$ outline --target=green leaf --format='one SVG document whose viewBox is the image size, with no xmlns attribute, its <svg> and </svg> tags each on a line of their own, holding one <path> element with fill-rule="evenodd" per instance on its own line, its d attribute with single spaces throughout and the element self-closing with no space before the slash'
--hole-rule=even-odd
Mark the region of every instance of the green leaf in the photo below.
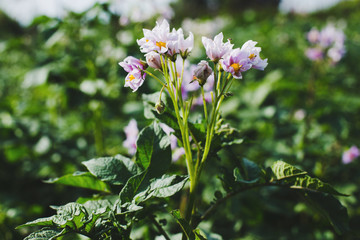
<svg viewBox="0 0 360 240">
<path fill-rule="evenodd" d="M 193 231 L 195 235 L 195 240 L 207 240 L 207 238 L 202 235 L 200 229 L 197 229 L 193 230 Z"/>
<path fill-rule="evenodd" d="M 108 210 L 105 207 L 105 203 L 100 201 L 97 206 L 97 207 L 101 206 L 99 204 L 101 203 L 102 208 L 93 211 L 95 207 L 91 207 L 90 203 L 84 206 L 78 203 L 69 203 L 63 206 L 57 207 L 52 207 L 57 210 L 57 214 L 53 216 L 45 218 L 41 218 L 31 222 L 25 223 L 17 228 L 28 226 L 26 227 L 37 226 L 49 226 L 53 227 L 70 229 L 79 232 L 85 231 L 88 232 L 92 229 L 98 217 L 106 211 Z M 86 207 L 91 211 L 91 215 L 88 214 Z M 110 207 L 107 204 L 106 207 Z"/>
<path fill-rule="evenodd" d="M 342 194 L 337 191 L 329 184 L 325 183 L 320 180 L 316 178 L 311 177 L 301 170 L 291 165 L 281 161 L 276 161 L 271 167 L 273 173 L 274 179 L 270 180 L 270 182 L 278 183 L 287 185 L 291 188 L 296 189 L 300 189 L 318 192 L 328 193 L 330 194 L 343 196 L 347 196 L 346 194 Z"/>
<path fill-rule="evenodd" d="M 92 230 L 95 225 L 96 221 L 102 216 L 106 214 L 112 207 L 113 205 L 107 200 L 90 200 L 92 201 L 88 201 L 82 205 L 84 206 L 84 207 L 88 213 L 90 215 L 88 220 L 86 223 L 85 227 L 85 231 L 88 233 Z"/>
<path fill-rule="evenodd" d="M 41 218 L 34 221 L 29 222 L 18 227 L 18 228 L 26 226 L 45 226 L 61 228 L 78 232 L 84 232 L 89 233 L 93 228 L 97 220 L 110 209 L 112 205 L 109 201 L 105 200 L 99 200 L 95 201 L 88 201 L 83 205 L 76 203 L 69 203 L 64 206 L 52 207 L 57 210 L 57 214 L 53 216 L 45 218 Z M 42 232 L 38 233 L 39 232 L 34 233 L 29 239 L 37 239 L 36 237 L 52 233 L 47 231 L 46 231 L 46 234 Z"/>
<path fill-rule="evenodd" d="M 169 197 L 180 191 L 184 186 L 188 179 L 188 177 L 173 175 L 172 176 L 164 175 L 161 179 L 157 179 L 152 182 L 151 183 L 150 188 L 152 192 L 152 196 L 160 198 L 164 198 Z"/>
<path fill-rule="evenodd" d="M 152 180 L 149 187 L 135 196 L 134 199 L 137 204 L 141 202 L 145 201 L 151 198 L 152 197 L 164 198 L 169 197 L 180 191 L 183 187 L 188 179 L 187 177 L 174 175 L 170 176 L 166 175 L 164 175 L 159 179 L 152 179 Z"/>
<path fill-rule="evenodd" d="M 117 155 L 114 157 L 106 157 L 93 159 L 83 162 L 82 162 L 87 168 L 90 172 L 101 180 L 109 183 L 114 185 L 118 185 L 125 184 L 129 178 L 138 173 L 139 170 L 132 160 L 121 155 Z"/>
<path fill-rule="evenodd" d="M 285 162 L 281 161 L 276 161 L 271 167 L 273 174 L 276 180 L 282 180 L 284 179 L 296 177 L 301 175 L 305 175 L 308 173 L 306 172 L 301 170 Z"/>
<path fill-rule="evenodd" d="M 186 239 L 195 240 L 195 236 L 194 232 L 193 232 L 191 227 L 187 221 L 182 217 L 180 212 L 179 210 L 175 210 L 171 212 L 172 215 L 176 220 L 181 227 L 183 231 L 187 237 L 188 238 Z"/>
<path fill-rule="evenodd" d="M 105 213 L 108 210 L 106 209 L 111 209 L 113 205 L 109 200 L 89 200 L 83 204 L 84 207 L 88 213 L 101 214 Z"/>
<path fill-rule="evenodd" d="M 53 183 L 60 184 L 77 187 L 95 190 L 110 193 L 110 188 L 107 183 L 103 182 L 94 176 L 90 173 L 86 172 L 76 172 L 73 174 L 71 174 L 63 176 L 59 178 L 51 179 L 44 182 L 49 183 Z"/>
<path fill-rule="evenodd" d="M 67 230 L 63 229 L 64 230 L 48 228 L 43 228 L 33 233 L 32 233 L 23 240 L 51 240 L 61 236 L 65 234 Z"/>
<path fill-rule="evenodd" d="M 143 129 L 139 134 L 137 142 L 136 163 L 143 171 L 147 169 L 149 170 L 149 174 L 155 177 L 161 176 L 168 168 L 171 163 L 171 156 L 170 139 L 157 123 L 154 120 L 153 124 Z M 151 167 L 151 171 L 147 168 Z"/>
<path fill-rule="evenodd" d="M 17 229 L 21 228 L 27 226 L 25 227 L 40 226 L 53 226 L 55 225 L 53 221 L 54 217 L 55 216 L 51 216 L 51 217 L 42 218 L 34 220 L 35 221 L 28 222 L 17 227 L 15 228 Z"/>
<path fill-rule="evenodd" d="M 88 214 L 86 210 L 83 205 L 76 203 L 69 203 L 63 206 L 55 207 L 52 207 L 57 210 L 57 215 L 53 216 L 53 223 L 62 228 L 68 227 L 74 230 L 81 229 L 85 226 L 84 225 L 88 219 Z"/>
<path fill-rule="evenodd" d="M 147 170 L 145 170 L 145 171 L 134 176 L 130 178 L 126 184 L 121 191 L 119 195 L 120 203 L 120 205 L 123 205 L 127 203 L 130 204 L 130 203 L 136 194 L 138 191 L 139 193 L 139 189 L 147 174 Z M 122 212 L 118 210 L 118 213 Z"/>
<path fill-rule="evenodd" d="M 245 158 L 241 161 L 242 169 L 241 171 L 238 167 L 234 169 L 234 173 L 235 181 L 238 182 L 248 184 L 256 183 L 263 179 L 264 174 L 261 168 L 255 163 Z"/>
<path fill-rule="evenodd" d="M 349 224 L 349 219 L 346 208 L 334 197 L 328 194 L 309 192 L 305 194 L 305 199 L 310 206 L 314 207 L 321 214 L 328 219 L 338 234 L 344 234 L 350 231 Z"/>
<path fill-rule="evenodd" d="M 294 180 L 290 181 L 291 184 L 291 188 L 298 189 L 312 190 L 315 191 L 319 192 L 328 193 L 334 195 L 344 196 L 348 196 L 348 195 L 340 193 L 333 188 L 330 184 L 325 183 L 320 180 L 316 178 L 313 178 L 307 175 L 295 178 Z"/>
</svg>

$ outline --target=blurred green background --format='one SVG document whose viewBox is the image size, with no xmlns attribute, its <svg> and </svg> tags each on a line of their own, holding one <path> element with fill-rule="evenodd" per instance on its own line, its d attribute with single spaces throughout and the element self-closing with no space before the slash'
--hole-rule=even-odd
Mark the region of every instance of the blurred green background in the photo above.
<svg viewBox="0 0 360 240">
<path fill-rule="evenodd" d="M 342 153 L 353 145 L 360 147 L 360 0 L 345 1 L 313 12 L 305 12 L 311 1 L 297 1 L 289 11 L 290 1 L 195 0 L 177 1 L 84 1 L 82 6 L 71 9 L 71 1 L 19 1 L 3 0 L 0 5 L 0 240 L 21 239 L 29 233 L 27 229 L 15 230 L 16 226 L 33 219 L 53 215 L 49 205 L 61 205 L 93 192 L 43 183 L 44 180 L 85 169 L 80 162 L 96 157 L 128 153 L 121 143 L 126 139 L 123 129 L 133 117 L 142 129 L 148 122 L 143 116 L 141 93 L 151 93 L 160 89 L 149 78 L 136 94 L 123 87 L 125 73 L 117 64 L 129 55 L 142 57 L 135 40 L 142 37 L 142 28 L 153 28 L 157 19 L 168 18 L 172 26 L 195 34 L 195 48 L 189 59 L 195 64 L 206 56 L 200 36 L 212 37 L 221 31 L 238 47 L 250 39 L 258 42 L 262 49 L 261 56 L 270 60 L 265 72 L 251 71 L 231 89 L 235 95 L 225 101 L 222 115 L 230 125 L 241 130 L 246 142 L 233 150 L 234 154 L 248 158 L 264 166 L 280 159 L 296 165 L 336 187 L 340 191 L 352 196 L 339 199 L 347 207 L 351 226 L 355 234 L 359 234 L 360 214 L 360 158 L 344 165 L 341 160 Z M 337 235 L 326 220 L 309 209 L 291 192 L 269 189 L 250 192 L 224 207 L 206 227 L 226 239 L 345 239 Z M 311 62 L 304 54 L 309 45 L 305 35 L 313 27 L 320 29 L 330 22 L 341 27 L 346 35 L 344 58 L 335 65 L 325 61 Z M 222 153 L 223 161 L 211 163 L 204 176 L 204 202 L 212 200 L 211 189 L 220 184 L 214 176 L 222 165 L 230 164 L 231 156 Z"/>
</svg>

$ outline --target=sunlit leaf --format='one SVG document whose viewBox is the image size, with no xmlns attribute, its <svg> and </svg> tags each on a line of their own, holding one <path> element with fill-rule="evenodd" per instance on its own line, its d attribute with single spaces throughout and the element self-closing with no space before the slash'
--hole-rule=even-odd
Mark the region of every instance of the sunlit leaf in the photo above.
<svg viewBox="0 0 360 240">
<path fill-rule="evenodd" d="M 128 179 L 134 175 L 138 173 L 139 170 L 135 163 L 129 159 L 121 155 L 117 155 L 113 157 L 107 157 L 97 158 L 82 162 L 87 168 L 90 172 L 101 180 L 116 185 L 125 184 Z"/>
<path fill-rule="evenodd" d="M 185 184 L 188 178 L 186 177 L 174 175 L 171 176 L 165 175 L 158 179 L 152 179 L 152 180 L 148 188 L 135 196 L 134 199 L 138 203 L 146 200 L 152 197 L 164 198 L 169 197 L 173 195 L 181 190 Z"/>
<path fill-rule="evenodd" d="M 63 229 L 64 230 L 48 228 L 43 228 L 33 233 L 32 233 L 23 240 L 51 240 L 61 236 L 65 234 L 67 230 Z"/>
<path fill-rule="evenodd" d="M 301 170 L 285 162 L 281 161 L 276 161 L 271 167 L 273 173 L 276 180 L 282 180 L 288 178 L 292 178 L 298 176 L 307 174 L 307 172 Z"/>
<path fill-rule="evenodd" d="M 270 181 L 273 182 L 283 184 L 291 187 L 289 188 L 306 190 L 320 192 L 343 196 L 348 196 L 345 194 L 340 193 L 333 188 L 330 184 L 325 183 L 317 178 L 310 177 L 310 176 L 305 174 L 307 173 L 291 165 L 281 161 L 276 161 L 271 167 L 274 178 Z"/>
<path fill-rule="evenodd" d="M 103 182 L 94 176 L 90 173 L 86 172 L 76 172 L 73 174 L 71 174 L 63 176 L 59 178 L 52 179 L 45 181 L 48 183 L 53 183 L 60 184 L 77 187 L 90 189 L 105 192 L 110 193 L 110 189 L 107 183 Z"/>
<path fill-rule="evenodd" d="M 109 211 L 114 206 L 107 200 L 90 200 L 92 201 L 88 201 L 85 203 L 83 205 L 89 215 L 89 217 L 87 221 L 84 229 L 87 233 L 91 231 L 95 225 L 96 221 L 103 215 Z"/>
</svg>

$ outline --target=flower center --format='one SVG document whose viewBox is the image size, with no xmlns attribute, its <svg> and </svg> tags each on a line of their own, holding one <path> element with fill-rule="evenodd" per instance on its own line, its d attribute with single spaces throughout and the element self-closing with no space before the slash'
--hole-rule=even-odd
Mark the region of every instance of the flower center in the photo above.
<svg viewBox="0 0 360 240">
<path fill-rule="evenodd" d="M 132 74 L 129 76 L 129 80 L 127 81 L 131 81 L 135 79 L 135 78 Z"/>
<path fill-rule="evenodd" d="M 249 59 L 251 60 L 256 57 L 256 55 L 252 53 L 252 54 L 249 55 Z"/>
<path fill-rule="evenodd" d="M 156 47 L 157 45 L 160 49 L 161 51 L 161 47 L 167 48 L 166 47 L 166 43 L 164 42 L 156 42 Z"/>
<path fill-rule="evenodd" d="M 234 63 L 230 65 L 234 70 L 236 72 L 238 72 L 242 66 L 243 65 L 241 65 L 237 63 Z"/>
</svg>

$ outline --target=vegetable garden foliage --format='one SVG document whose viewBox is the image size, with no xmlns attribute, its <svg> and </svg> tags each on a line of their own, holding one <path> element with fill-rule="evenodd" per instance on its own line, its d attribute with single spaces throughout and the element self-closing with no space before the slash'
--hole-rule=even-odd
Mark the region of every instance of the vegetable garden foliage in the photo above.
<svg viewBox="0 0 360 240">
<path fill-rule="evenodd" d="M 239 194 L 245 194 L 249 190 L 255 188 L 277 187 L 292 189 L 300 194 L 307 203 L 315 208 L 328 219 L 339 235 L 349 232 L 347 211 L 335 197 L 345 195 L 335 190 L 332 186 L 283 161 L 277 161 L 266 169 L 247 159 L 237 159 L 238 167 L 231 169 L 224 169 L 227 173 L 219 177 L 223 185 L 224 196 L 220 192 L 215 192 L 216 200 L 205 212 L 196 212 L 197 218 L 191 224 L 182 217 L 181 211 L 169 208 L 168 199 L 183 189 L 189 177 L 176 174 L 168 174 L 171 162 L 170 139 L 159 126 L 158 120 L 168 117 L 154 113 L 155 120 L 147 127 L 142 130 L 137 141 L 137 150 L 134 161 L 122 155 L 92 159 L 83 163 L 89 172 L 80 172 L 47 181 L 50 183 L 61 184 L 91 189 L 100 192 L 96 197 L 69 203 L 63 206 L 53 207 L 56 212 L 53 216 L 39 219 L 23 224 L 18 228 L 38 226 L 42 228 L 24 239 L 55 239 L 70 233 L 78 233 L 93 239 L 130 239 L 131 230 L 135 224 L 143 219 L 149 219 L 158 233 L 168 239 L 172 239 L 172 232 L 166 232 L 166 227 L 155 218 L 157 214 L 163 212 L 171 213 L 180 226 L 187 239 L 208 239 L 198 227 L 201 222 L 209 218 L 216 217 L 216 211 L 223 202 L 232 200 L 232 196 Z M 222 145 L 238 144 L 237 131 L 220 128 L 216 131 L 217 142 Z M 205 133 L 194 123 L 193 128 L 199 139 L 204 138 Z M 216 150 L 212 152 L 213 158 L 217 154 Z M 169 108 L 165 114 L 171 115 Z M 120 192 L 114 191 L 120 187 Z"/>
</svg>

